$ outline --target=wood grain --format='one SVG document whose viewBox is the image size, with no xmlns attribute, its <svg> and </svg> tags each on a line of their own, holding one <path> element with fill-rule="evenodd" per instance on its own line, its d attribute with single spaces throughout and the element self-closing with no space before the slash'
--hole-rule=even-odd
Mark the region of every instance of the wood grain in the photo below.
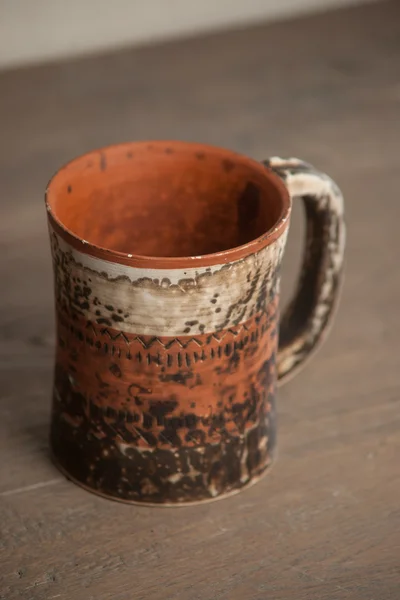
<svg viewBox="0 0 400 600">
<path fill-rule="evenodd" d="M 171 599 L 178 600 L 342 600 L 396 600 L 400 597 L 399 344 L 400 335 L 398 258 L 400 254 L 398 181 L 400 125 L 400 12 L 398 2 L 393 1 L 199 39 L 41 67 L 5 72 L 0 75 L 0 243 L 1 247 L 0 386 L 0 597 L 9 600 Z M 222 502 L 184 509 L 153 509 L 124 506 L 97 498 L 63 479 L 49 461 L 47 446 L 54 330 L 51 268 L 42 195 L 48 178 L 61 163 L 88 149 L 121 140 L 142 138 L 189 139 L 227 146 L 261 159 L 271 155 L 297 155 L 328 172 L 342 186 L 347 202 L 348 244 L 346 279 L 341 307 L 329 341 L 304 371 L 279 392 L 279 458 L 270 475 L 252 489 Z M 295 255 L 301 242 L 302 218 L 297 208 L 285 263 L 285 292 L 289 294 L 299 260 Z"/>
</svg>

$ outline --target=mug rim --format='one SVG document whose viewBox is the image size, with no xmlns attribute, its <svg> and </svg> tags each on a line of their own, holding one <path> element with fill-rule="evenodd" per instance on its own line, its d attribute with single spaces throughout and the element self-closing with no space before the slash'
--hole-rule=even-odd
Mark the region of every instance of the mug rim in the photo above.
<svg viewBox="0 0 400 600">
<path fill-rule="evenodd" d="M 185 141 L 171 140 L 137 140 L 137 141 L 117 143 L 97 148 L 79 155 L 62 165 L 53 175 L 46 186 L 45 195 L 45 204 L 50 224 L 53 230 L 66 242 L 76 250 L 106 261 L 133 267 L 164 268 L 193 268 L 235 262 L 268 246 L 281 236 L 287 228 L 291 211 L 291 199 L 287 188 L 278 175 L 273 172 L 271 168 L 243 154 L 221 147 L 208 144 Z M 49 197 L 53 187 L 64 172 L 72 167 L 97 155 L 101 157 L 106 153 L 114 150 L 129 151 L 142 145 L 178 146 L 196 152 L 219 152 L 222 157 L 238 160 L 263 176 L 273 185 L 278 193 L 281 204 L 279 216 L 274 224 L 261 235 L 241 245 L 216 252 L 194 256 L 153 256 L 122 252 L 114 249 L 103 247 L 83 239 L 66 227 L 62 221 L 54 214 Z"/>
</svg>

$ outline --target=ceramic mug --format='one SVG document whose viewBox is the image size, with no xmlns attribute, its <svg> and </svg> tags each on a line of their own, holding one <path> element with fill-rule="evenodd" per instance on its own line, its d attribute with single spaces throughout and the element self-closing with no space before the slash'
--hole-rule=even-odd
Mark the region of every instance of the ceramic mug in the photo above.
<svg viewBox="0 0 400 600">
<path fill-rule="evenodd" d="M 274 455 L 276 434 L 275 411 L 276 383 L 294 374 L 320 341 L 332 316 L 341 280 L 345 235 L 342 194 L 332 180 L 301 160 L 273 158 L 263 164 L 227 150 L 199 144 L 176 142 L 142 142 L 117 145 L 92 152 L 70 162 L 53 177 L 47 189 L 46 198 L 54 268 L 57 324 L 57 342 L 50 446 L 56 463 L 69 479 L 98 494 L 122 501 L 162 505 L 178 505 L 209 500 L 234 493 L 257 481 L 270 465 Z M 279 319 L 280 267 L 287 237 L 292 201 L 301 198 L 305 206 L 307 236 L 300 280 L 292 302 Z"/>
</svg>

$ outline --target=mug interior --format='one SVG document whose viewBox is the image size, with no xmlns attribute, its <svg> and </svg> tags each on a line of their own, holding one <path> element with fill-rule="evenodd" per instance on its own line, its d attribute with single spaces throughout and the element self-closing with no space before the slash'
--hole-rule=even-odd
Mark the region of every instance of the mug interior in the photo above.
<svg viewBox="0 0 400 600">
<path fill-rule="evenodd" d="M 59 171 L 49 184 L 46 196 L 48 207 L 57 222 L 76 237 L 98 247 L 127 254 L 155 257 L 185 257 L 206 255 L 224 251 L 244 245 L 272 230 L 282 217 L 284 206 L 281 189 L 263 166 L 255 161 L 230 151 L 203 145 L 179 142 L 139 142 L 114 146 L 92 152 L 74 160 Z"/>
</svg>

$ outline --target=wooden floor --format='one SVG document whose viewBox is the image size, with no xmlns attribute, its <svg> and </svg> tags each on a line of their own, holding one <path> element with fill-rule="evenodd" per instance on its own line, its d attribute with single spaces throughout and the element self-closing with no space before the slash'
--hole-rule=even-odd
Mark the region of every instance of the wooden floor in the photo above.
<svg viewBox="0 0 400 600">
<path fill-rule="evenodd" d="M 1 283 L 0 344 L 0 598 L 8 600 L 150 600 L 356 600 L 398 600 L 400 596 L 400 241 L 400 5 L 394 0 L 279 24 L 49 66 L 0 74 L 0 279 Z M 185 509 L 158 509 L 131 507 L 100 499 L 66 481 L 50 463 L 47 442 L 54 330 L 51 268 L 42 196 L 48 178 L 61 163 L 90 148 L 122 140 L 144 138 L 175 138 L 196 140 L 230 147 L 261 159 L 271 154 L 297 155 L 328 171 L 341 185 L 347 200 L 348 239 L 347 276 L 341 307 L 328 343 L 300 375 L 279 391 L 279 458 L 271 474 L 258 485 L 225 501 Z M 284 271 L 286 295 L 290 292 L 297 265 L 302 230 L 300 210 L 296 210 Z"/>
</svg>

